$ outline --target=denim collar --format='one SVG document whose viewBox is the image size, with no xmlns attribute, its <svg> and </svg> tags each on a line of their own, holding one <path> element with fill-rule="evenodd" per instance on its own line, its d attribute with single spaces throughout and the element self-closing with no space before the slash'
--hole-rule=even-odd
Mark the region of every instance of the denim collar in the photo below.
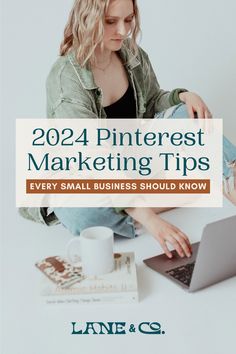
<svg viewBox="0 0 236 354">
<path fill-rule="evenodd" d="M 94 80 L 93 74 L 89 68 L 87 67 L 81 67 L 76 58 L 75 51 L 71 51 L 68 55 L 68 58 L 75 71 L 76 74 L 82 85 L 84 89 L 89 90 L 99 89 Z M 125 67 L 128 71 L 131 71 L 141 63 L 128 47 L 127 43 L 124 43 L 122 47 L 118 52 L 119 55 Z"/>
</svg>

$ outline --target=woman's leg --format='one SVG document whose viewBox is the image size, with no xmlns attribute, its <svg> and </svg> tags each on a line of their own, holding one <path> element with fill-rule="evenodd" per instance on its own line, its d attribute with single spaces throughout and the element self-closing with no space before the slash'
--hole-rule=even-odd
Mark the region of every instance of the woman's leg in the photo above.
<svg viewBox="0 0 236 354">
<path fill-rule="evenodd" d="M 236 146 L 234 145 L 224 136 L 223 139 L 223 164 L 224 186 L 224 194 L 230 201 L 236 205 Z M 183 118 L 187 118 L 189 117 L 187 109 L 185 104 L 181 103 L 155 115 L 155 118 L 173 118 L 178 119 Z"/>
<path fill-rule="evenodd" d="M 130 238 L 135 238 L 135 230 L 132 218 L 126 214 L 118 213 L 112 208 L 105 208 L 101 207 L 99 208 L 54 208 L 54 212 L 57 217 L 62 224 L 74 235 L 79 235 L 82 230 L 89 227 L 96 226 L 104 226 L 112 228 L 115 234 Z"/>
</svg>

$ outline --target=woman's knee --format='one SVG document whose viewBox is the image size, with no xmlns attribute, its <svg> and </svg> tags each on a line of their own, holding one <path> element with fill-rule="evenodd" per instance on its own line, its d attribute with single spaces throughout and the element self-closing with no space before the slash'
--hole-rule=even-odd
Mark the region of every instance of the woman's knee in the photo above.
<svg viewBox="0 0 236 354">
<path fill-rule="evenodd" d="M 174 106 L 173 106 L 167 109 L 166 110 L 155 114 L 155 118 L 163 118 L 161 119 L 175 118 L 179 119 L 188 118 L 189 116 L 189 115 L 186 104 L 182 103 L 179 104 Z"/>
<path fill-rule="evenodd" d="M 186 104 L 182 103 L 173 107 L 174 108 L 170 117 L 170 118 L 174 118 L 181 119 L 189 118 L 189 115 L 188 110 Z"/>
</svg>

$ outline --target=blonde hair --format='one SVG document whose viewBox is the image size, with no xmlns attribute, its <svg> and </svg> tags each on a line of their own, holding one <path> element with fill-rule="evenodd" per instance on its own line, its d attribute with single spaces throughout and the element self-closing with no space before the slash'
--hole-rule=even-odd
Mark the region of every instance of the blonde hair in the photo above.
<svg viewBox="0 0 236 354">
<path fill-rule="evenodd" d="M 112 0 L 75 0 L 73 7 L 70 13 L 69 18 L 64 31 L 64 38 L 60 46 L 60 55 L 63 56 L 73 49 L 76 51 L 76 56 L 78 61 L 81 66 L 85 66 L 89 62 L 94 62 L 95 58 L 94 51 L 97 46 L 102 43 L 104 32 L 104 18 L 110 2 Z M 140 21 L 139 12 L 137 4 L 137 0 L 132 0 L 134 9 L 134 18 L 135 22 L 130 35 L 129 48 L 135 53 L 137 53 L 137 38 L 140 31 Z"/>
</svg>

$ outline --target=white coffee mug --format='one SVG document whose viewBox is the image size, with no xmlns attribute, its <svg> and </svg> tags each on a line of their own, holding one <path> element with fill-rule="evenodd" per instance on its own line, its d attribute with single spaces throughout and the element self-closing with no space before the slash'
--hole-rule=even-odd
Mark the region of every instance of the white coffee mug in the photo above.
<svg viewBox="0 0 236 354">
<path fill-rule="evenodd" d="M 114 239 L 113 230 L 107 227 L 100 226 L 96 226 L 85 229 L 81 232 L 79 237 L 74 238 L 69 241 L 67 245 L 67 257 L 71 264 L 76 264 L 79 258 L 81 259 L 83 272 L 85 275 L 92 276 L 100 275 L 112 272 L 114 268 L 113 239 Z"/>
</svg>

